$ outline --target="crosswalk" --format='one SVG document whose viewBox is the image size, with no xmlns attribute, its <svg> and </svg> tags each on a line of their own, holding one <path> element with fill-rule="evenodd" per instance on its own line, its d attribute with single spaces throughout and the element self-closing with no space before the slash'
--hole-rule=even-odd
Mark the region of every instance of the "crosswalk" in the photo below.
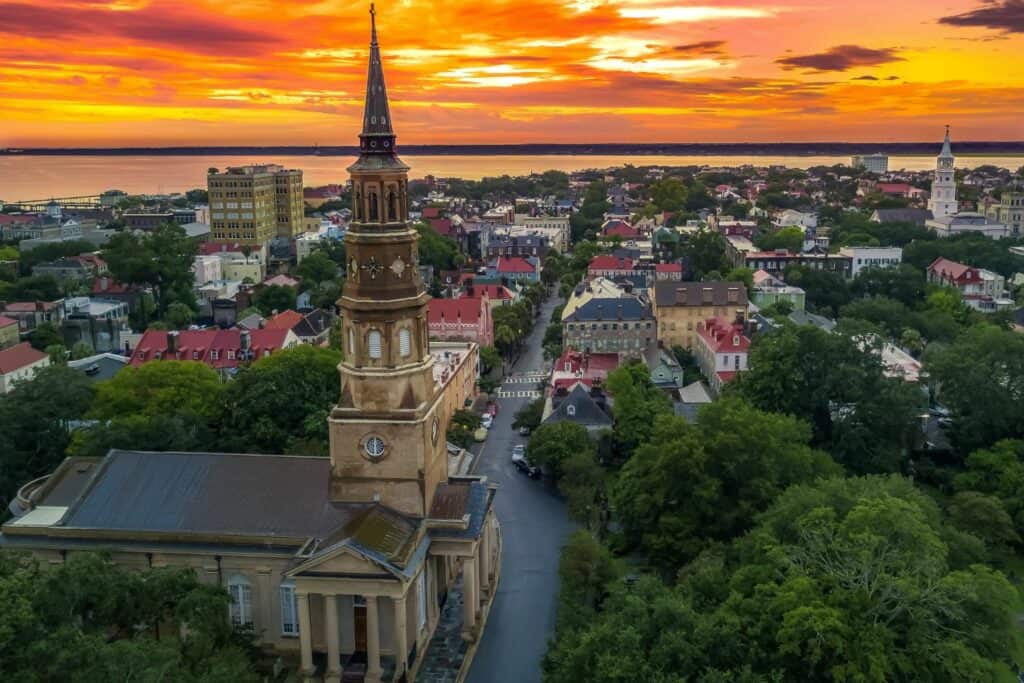
<svg viewBox="0 0 1024 683">
<path fill-rule="evenodd" d="M 546 374 L 538 373 L 527 373 L 529 374 L 517 375 L 513 375 L 506 378 L 502 384 L 536 384 L 543 381 L 546 381 L 548 377 Z"/>
<path fill-rule="evenodd" d="M 496 393 L 498 398 L 528 398 L 533 399 L 541 397 L 542 392 L 534 390 L 508 390 L 503 388 L 499 388 Z"/>
</svg>

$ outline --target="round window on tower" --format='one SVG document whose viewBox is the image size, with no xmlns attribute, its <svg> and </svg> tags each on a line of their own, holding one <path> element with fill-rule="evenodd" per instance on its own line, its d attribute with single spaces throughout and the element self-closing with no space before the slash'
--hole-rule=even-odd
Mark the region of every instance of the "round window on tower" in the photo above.
<svg viewBox="0 0 1024 683">
<path fill-rule="evenodd" d="M 387 454 L 387 446 L 385 441 L 380 437 L 376 435 L 371 435 L 364 438 L 362 448 L 365 455 L 370 461 L 379 461 Z"/>
</svg>

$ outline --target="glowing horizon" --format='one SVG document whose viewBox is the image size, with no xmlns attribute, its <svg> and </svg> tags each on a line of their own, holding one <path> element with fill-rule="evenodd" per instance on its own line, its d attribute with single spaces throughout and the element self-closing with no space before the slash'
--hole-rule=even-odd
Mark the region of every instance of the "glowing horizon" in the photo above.
<svg viewBox="0 0 1024 683">
<path fill-rule="evenodd" d="M 935 141 L 950 123 L 958 140 L 1024 140 L 1024 0 L 951 0 L 940 7 L 924 0 L 845 2 L 723 0 L 492 0 L 488 2 L 394 0 L 377 3 L 377 24 L 398 144 L 645 143 L 700 142 Z M 369 37 L 368 2 L 240 0 L 228 4 L 204 0 L 37 0 L 30 2 L 0 2 L 0 118 L 0 147 L 354 145 L 360 124 Z"/>
</svg>

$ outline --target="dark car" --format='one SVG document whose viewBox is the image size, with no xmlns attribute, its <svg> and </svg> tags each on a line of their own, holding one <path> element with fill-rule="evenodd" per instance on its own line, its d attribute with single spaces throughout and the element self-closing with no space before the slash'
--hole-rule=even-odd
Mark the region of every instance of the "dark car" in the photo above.
<svg viewBox="0 0 1024 683">
<path fill-rule="evenodd" d="M 541 477 L 541 472 L 540 468 L 533 465 L 525 458 L 519 458 L 513 459 L 514 466 L 521 472 L 533 479 L 537 479 Z"/>
</svg>

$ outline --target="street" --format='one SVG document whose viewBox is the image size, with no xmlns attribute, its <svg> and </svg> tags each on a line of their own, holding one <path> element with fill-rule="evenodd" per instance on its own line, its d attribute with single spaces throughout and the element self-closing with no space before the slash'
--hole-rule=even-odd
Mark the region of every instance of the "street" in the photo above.
<svg viewBox="0 0 1024 683">
<path fill-rule="evenodd" d="M 501 575 L 497 594 L 467 680 L 471 683 L 530 683 L 541 680 L 540 663 L 554 628 L 560 550 L 572 528 L 561 500 L 541 482 L 529 478 L 515 469 L 511 461 L 511 446 L 528 440 L 511 428 L 514 414 L 532 399 L 525 395 L 536 390 L 536 384 L 506 380 L 498 400 L 500 408 L 489 433 L 475 471 L 500 484 L 495 504 L 503 535 Z M 546 370 L 541 341 L 552 310 L 561 302 L 553 297 L 544 306 L 521 356 L 512 369 L 512 380 L 540 374 Z"/>
</svg>

